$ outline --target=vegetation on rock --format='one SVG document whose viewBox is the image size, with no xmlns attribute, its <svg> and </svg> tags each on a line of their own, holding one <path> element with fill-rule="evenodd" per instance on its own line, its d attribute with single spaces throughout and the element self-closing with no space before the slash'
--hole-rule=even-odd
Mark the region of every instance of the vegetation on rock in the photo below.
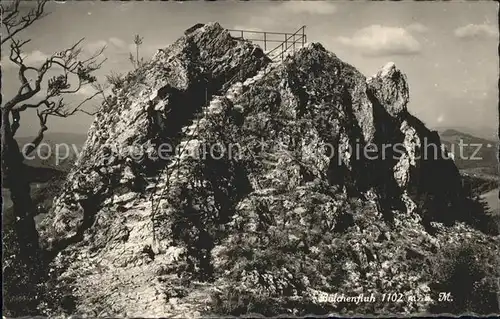
<svg viewBox="0 0 500 319">
<path fill-rule="evenodd" d="M 378 74 L 369 79 L 315 42 L 275 64 L 256 45 L 233 37 L 217 23 L 193 26 L 184 36 L 127 75 L 114 80 L 112 96 L 96 116 L 83 151 L 40 229 L 45 246 L 51 253 L 51 294 L 63 304 L 45 304 L 45 314 L 83 314 L 93 316 L 135 316 L 148 317 L 251 314 L 275 315 L 340 314 L 400 314 L 462 312 L 490 313 L 499 311 L 494 295 L 498 266 L 498 231 L 474 195 L 462 187 L 460 172 L 442 149 L 439 136 L 408 112 L 409 90 L 404 73 L 393 64 L 386 65 Z M 400 145 L 400 150 L 372 158 L 351 151 L 367 145 Z M 328 302 L 335 293 L 350 296 L 375 294 L 375 302 Z M 156 158 L 155 147 L 167 142 L 181 149 L 166 160 Z M 136 145 L 153 145 L 140 150 L 139 157 L 118 151 Z M 400 293 L 401 302 L 382 301 L 383 293 Z M 439 292 L 451 293 L 453 301 L 442 301 Z M 425 148 L 424 140 L 433 141 L 437 149 Z M 228 156 L 232 145 L 237 144 L 237 156 Z M 418 156 L 427 151 L 431 158 Z"/>
</svg>

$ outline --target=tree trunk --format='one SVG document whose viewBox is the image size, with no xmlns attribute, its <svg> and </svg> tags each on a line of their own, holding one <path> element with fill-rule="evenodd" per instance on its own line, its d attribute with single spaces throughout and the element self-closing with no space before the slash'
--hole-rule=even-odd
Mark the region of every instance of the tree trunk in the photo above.
<svg viewBox="0 0 500 319">
<path fill-rule="evenodd" d="M 34 205 L 31 198 L 29 181 L 21 153 L 18 145 L 12 134 L 9 117 L 9 112 L 2 107 L 1 112 L 1 158 L 2 178 L 10 190 L 13 207 L 2 212 L 2 246 L 4 254 L 4 260 L 3 275 L 4 283 L 3 287 L 4 293 L 3 312 L 12 316 L 33 315 L 38 314 L 37 309 L 40 297 L 44 295 L 42 286 L 40 285 L 43 281 L 45 265 L 39 246 L 38 235 L 34 220 Z"/>
<path fill-rule="evenodd" d="M 25 168 L 24 159 L 17 143 L 12 134 L 10 127 L 9 112 L 2 108 L 1 117 L 2 115 L 1 136 L 2 174 L 11 194 L 11 199 L 13 203 L 13 216 L 3 216 L 3 220 L 7 223 L 3 226 L 13 226 L 18 242 L 21 255 L 27 262 L 32 261 L 38 255 L 39 247 L 38 233 L 35 226 L 34 218 L 35 206 L 31 198 L 29 180 L 29 176 L 26 175 L 27 171 Z M 9 225 L 10 221 L 13 224 Z"/>
</svg>

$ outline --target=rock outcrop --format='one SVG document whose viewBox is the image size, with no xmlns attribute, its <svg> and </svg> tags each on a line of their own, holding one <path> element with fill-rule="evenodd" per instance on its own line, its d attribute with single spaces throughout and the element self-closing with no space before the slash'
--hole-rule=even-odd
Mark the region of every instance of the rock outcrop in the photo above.
<svg viewBox="0 0 500 319">
<path fill-rule="evenodd" d="M 399 69 L 397 69 L 394 63 L 390 62 L 383 67 L 376 75 L 368 79 L 368 86 L 376 98 L 382 105 L 386 106 L 386 111 L 393 117 L 398 117 L 400 114 L 403 115 L 407 112 L 407 105 L 409 101 L 409 90 L 406 77 Z"/>
<path fill-rule="evenodd" d="M 315 42 L 275 64 L 256 45 L 234 38 L 217 23 L 191 27 L 180 40 L 158 53 L 141 68 L 130 73 L 105 104 L 92 125 L 83 152 L 41 230 L 47 246 L 57 254 L 52 265 L 59 281 L 70 287 L 77 302 L 76 313 L 103 316 L 194 316 L 214 311 L 213 302 L 231 299 L 229 292 L 278 300 L 285 298 L 290 305 L 306 299 L 314 308 L 289 307 L 298 313 L 321 308 L 321 298 L 336 292 L 347 294 L 397 292 L 416 295 L 420 299 L 397 304 L 393 310 L 403 313 L 426 311 L 436 300 L 429 297 L 433 277 L 421 268 L 427 257 L 435 255 L 447 243 L 457 242 L 464 232 L 479 241 L 487 243 L 489 237 L 460 222 L 474 223 L 463 211 L 464 201 L 458 172 L 452 160 L 447 158 L 436 135 L 408 112 L 409 90 L 405 75 L 391 63 L 370 79 Z M 329 311 L 354 311 L 355 304 L 330 304 Z M 381 302 L 370 304 L 372 312 L 382 312 L 391 305 Z M 172 147 L 167 158 L 160 156 L 159 145 Z M 431 197 L 438 208 L 422 210 Z"/>
</svg>

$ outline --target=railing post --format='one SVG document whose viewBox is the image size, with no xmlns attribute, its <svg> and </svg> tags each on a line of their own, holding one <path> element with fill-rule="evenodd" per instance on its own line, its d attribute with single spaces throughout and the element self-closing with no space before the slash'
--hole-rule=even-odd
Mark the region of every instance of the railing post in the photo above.
<svg viewBox="0 0 500 319">
<path fill-rule="evenodd" d="M 305 45 L 305 26 L 302 26 L 302 47 L 306 46 Z"/>
<path fill-rule="evenodd" d="M 275 40 L 269 40 L 271 44 L 274 42 L 281 42 L 280 44 L 272 48 L 268 53 L 278 59 L 280 54 L 283 61 L 289 49 L 292 49 L 294 53 L 298 47 L 299 39 L 296 38 L 300 36 L 300 42 L 303 48 L 307 41 L 307 36 L 305 32 L 306 25 L 304 25 L 293 33 L 269 32 L 259 32 L 243 30 L 239 29 L 231 30 L 227 29 L 230 31 L 235 31 L 240 33 L 241 39 L 244 39 L 244 32 L 247 31 L 247 33 L 257 33 L 264 34 L 263 38 L 257 39 L 249 38 L 248 41 L 255 41 L 264 42 L 264 50 L 267 51 L 267 44 L 268 40 L 267 33 L 273 34 L 284 35 L 285 37 L 283 42 Z M 288 44 L 288 39 L 290 39 L 294 42 Z M 282 52 L 275 52 L 279 50 Z"/>
<path fill-rule="evenodd" d="M 281 51 L 286 51 L 288 46 L 287 41 L 288 38 L 286 32 L 285 35 L 285 46 L 284 50 Z"/>
</svg>

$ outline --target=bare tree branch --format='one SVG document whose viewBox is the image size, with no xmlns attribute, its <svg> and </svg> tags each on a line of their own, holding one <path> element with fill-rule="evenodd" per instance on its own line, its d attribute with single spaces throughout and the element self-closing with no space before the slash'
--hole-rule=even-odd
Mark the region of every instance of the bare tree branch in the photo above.
<svg viewBox="0 0 500 319">
<path fill-rule="evenodd" d="M 29 142 L 28 146 L 25 151 L 24 155 L 25 157 L 31 154 L 39 145 L 43 139 L 44 137 L 44 132 L 48 129 L 46 125 L 48 115 L 45 114 L 41 112 L 37 109 L 37 115 L 39 119 L 40 127 L 40 128 L 37 135 L 34 140 L 30 143 Z"/>
<path fill-rule="evenodd" d="M 79 112 L 91 115 L 94 113 L 82 109 L 84 104 L 102 93 L 98 92 L 88 97 L 74 107 L 65 104 L 62 96 L 78 92 L 85 85 L 91 85 L 97 80 L 94 74 L 102 65 L 104 61 L 101 57 L 105 47 L 88 57 L 82 57 L 82 43 L 84 39 L 78 41 L 67 49 L 54 54 L 47 58 L 40 67 L 29 66 L 24 47 L 31 41 L 18 39 L 18 34 L 38 20 L 46 16 L 44 9 L 48 0 L 37 0 L 35 7 L 28 12 L 22 10 L 24 5 L 17 0 L 7 6 L 8 0 L 0 3 L 0 8 L 2 15 L 2 36 L 0 40 L 3 50 L 5 43 L 10 42 L 9 60 L 18 67 L 19 89 L 12 99 L 1 105 L 2 121 L 1 129 L 2 171 L 9 183 L 13 205 L 14 228 L 22 256 L 28 257 L 32 255 L 37 255 L 39 246 L 38 234 L 33 217 L 35 206 L 30 194 L 30 186 L 29 181 L 23 173 L 25 158 L 37 148 L 44 138 L 44 134 L 48 129 L 47 121 L 50 116 L 66 118 Z M 35 110 L 39 121 L 39 129 L 37 135 L 26 149 L 21 150 L 15 138 L 16 133 L 20 127 L 22 113 L 31 110 Z M 4 103 L 0 95 L 0 103 Z M 49 77 L 52 73 L 57 75 Z"/>
<path fill-rule="evenodd" d="M 2 37 L 0 44 L 2 45 L 13 38 L 16 34 L 30 26 L 34 22 L 48 15 L 47 13 L 44 13 L 44 8 L 48 0 L 37 0 L 37 4 L 36 8 L 32 9 L 26 14 L 22 16 L 19 15 L 19 5 L 22 0 L 16 0 L 10 4 L 10 6 L 6 7 L 2 4 L 0 8 L 4 16 L 3 15 L 2 23 L 5 28 L 7 32 L 6 36 Z"/>
<path fill-rule="evenodd" d="M 22 55 L 22 48 L 29 40 L 21 42 L 20 40 L 12 39 L 11 46 L 11 52 L 9 57 L 12 62 L 19 66 L 19 77 L 21 85 L 16 96 L 4 105 L 5 108 L 12 109 L 15 105 L 31 98 L 40 91 L 40 86 L 47 71 L 55 66 L 62 68 L 63 74 L 49 80 L 49 86 L 50 92 L 46 93 L 53 96 L 64 94 L 69 94 L 78 92 L 83 84 L 92 83 L 96 79 L 90 74 L 95 70 L 99 69 L 106 60 L 99 61 L 97 60 L 105 50 L 105 46 L 87 58 L 80 60 L 79 57 L 82 51 L 80 44 L 85 40 L 82 38 L 67 49 L 54 54 L 46 60 L 40 68 L 29 67 L 25 65 Z M 35 71 L 37 74 L 34 87 L 31 86 L 26 75 L 27 71 Z M 70 74 L 77 77 L 78 83 L 75 87 L 71 87 L 68 77 Z"/>
<path fill-rule="evenodd" d="M 19 5 L 20 1 L 16 1 L 12 2 L 10 7 L 4 8 L 3 5 L 1 6 L 0 7 L 3 18 L 3 21 L 9 21 L 14 19 L 19 13 Z M 6 12 L 7 14 L 8 15 L 4 16 Z"/>
<path fill-rule="evenodd" d="M 25 74 L 29 70 L 37 70 L 33 68 L 24 65 L 24 61 L 22 57 L 21 52 L 22 47 L 31 40 L 27 40 L 23 42 L 13 39 L 12 40 L 11 47 L 11 51 L 9 57 L 10 61 L 19 66 L 19 70 L 18 75 L 20 81 L 22 85 L 19 89 L 18 94 L 23 94 L 23 90 L 31 91 L 32 89 L 30 86 Z"/>
<path fill-rule="evenodd" d="M 43 135 L 47 129 L 47 120 L 50 116 L 66 118 L 80 112 L 90 115 L 95 115 L 94 111 L 86 111 L 83 106 L 98 95 L 103 93 L 99 91 L 85 99 L 80 103 L 73 107 L 66 105 L 61 95 L 77 93 L 86 85 L 96 83 L 96 78 L 92 73 L 100 68 L 107 59 L 100 59 L 106 47 L 104 46 L 89 56 L 81 59 L 83 38 L 64 50 L 55 53 L 46 59 L 40 67 L 27 66 L 22 48 L 31 40 L 21 40 L 14 37 L 17 33 L 26 28 L 35 21 L 45 16 L 44 9 L 47 0 L 38 0 L 35 8 L 23 15 L 20 12 L 20 0 L 16 0 L 8 7 L 0 6 L 4 18 L 2 22 L 7 31 L 7 36 L 1 39 L 2 44 L 10 40 L 10 61 L 19 67 L 18 77 L 21 84 L 16 95 L 1 107 L 12 116 L 13 121 L 10 125 L 11 133 L 14 137 L 20 125 L 21 113 L 29 109 L 36 109 L 39 120 L 40 129 L 30 148 L 26 151 L 26 155 L 32 152 L 43 139 Z M 45 79 L 48 70 L 60 71 L 58 75 Z M 32 103 L 25 102 L 37 96 L 42 95 L 38 102 Z M 41 94 L 42 83 L 47 83 L 47 91 Z"/>
<path fill-rule="evenodd" d="M 79 46 L 84 39 L 81 39 L 69 48 L 63 51 L 54 54 L 46 60 L 40 68 L 29 67 L 25 65 L 22 55 L 22 46 L 29 41 L 23 42 L 13 39 L 11 46 L 10 60 L 19 66 L 19 77 L 21 85 L 17 95 L 10 101 L 5 104 L 4 108 L 11 109 L 16 105 L 31 98 L 35 95 L 40 92 L 42 82 L 47 71 L 55 66 L 62 68 L 63 73 L 48 80 L 47 98 L 57 96 L 63 94 L 69 94 L 78 92 L 83 85 L 92 83 L 97 79 L 90 74 L 99 69 L 106 60 L 98 61 L 99 55 L 100 57 L 105 49 L 105 46 L 86 59 L 80 60 L 79 56 L 82 51 Z M 37 75 L 33 88 L 29 83 L 26 73 L 28 71 L 35 71 Z M 77 84 L 72 86 L 69 82 L 69 75 L 76 76 Z"/>
<path fill-rule="evenodd" d="M 84 104 L 91 100 L 95 97 L 101 93 L 97 92 L 92 95 L 88 97 L 81 102 L 75 107 L 67 109 L 62 97 L 58 102 L 50 102 L 46 100 L 41 101 L 37 104 L 32 105 L 24 104 L 22 109 L 31 108 L 36 108 L 39 121 L 40 128 L 37 135 L 33 141 L 29 144 L 24 154 L 26 156 L 30 155 L 38 146 L 42 141 L 44 136 L 44 132 L 48 129 L 47 125 L 47 120 L 49 116 L 64 118 L 71 116 L 78 112 L 84 113 L 88 115 L 94 115 L 96 112 L 89 112 L 81 108 Z M 44 109 L 38 108 L 43 104 L 46 108 Z M 16 109 L 15 112 L 19 112 Z"/>
</svg>

